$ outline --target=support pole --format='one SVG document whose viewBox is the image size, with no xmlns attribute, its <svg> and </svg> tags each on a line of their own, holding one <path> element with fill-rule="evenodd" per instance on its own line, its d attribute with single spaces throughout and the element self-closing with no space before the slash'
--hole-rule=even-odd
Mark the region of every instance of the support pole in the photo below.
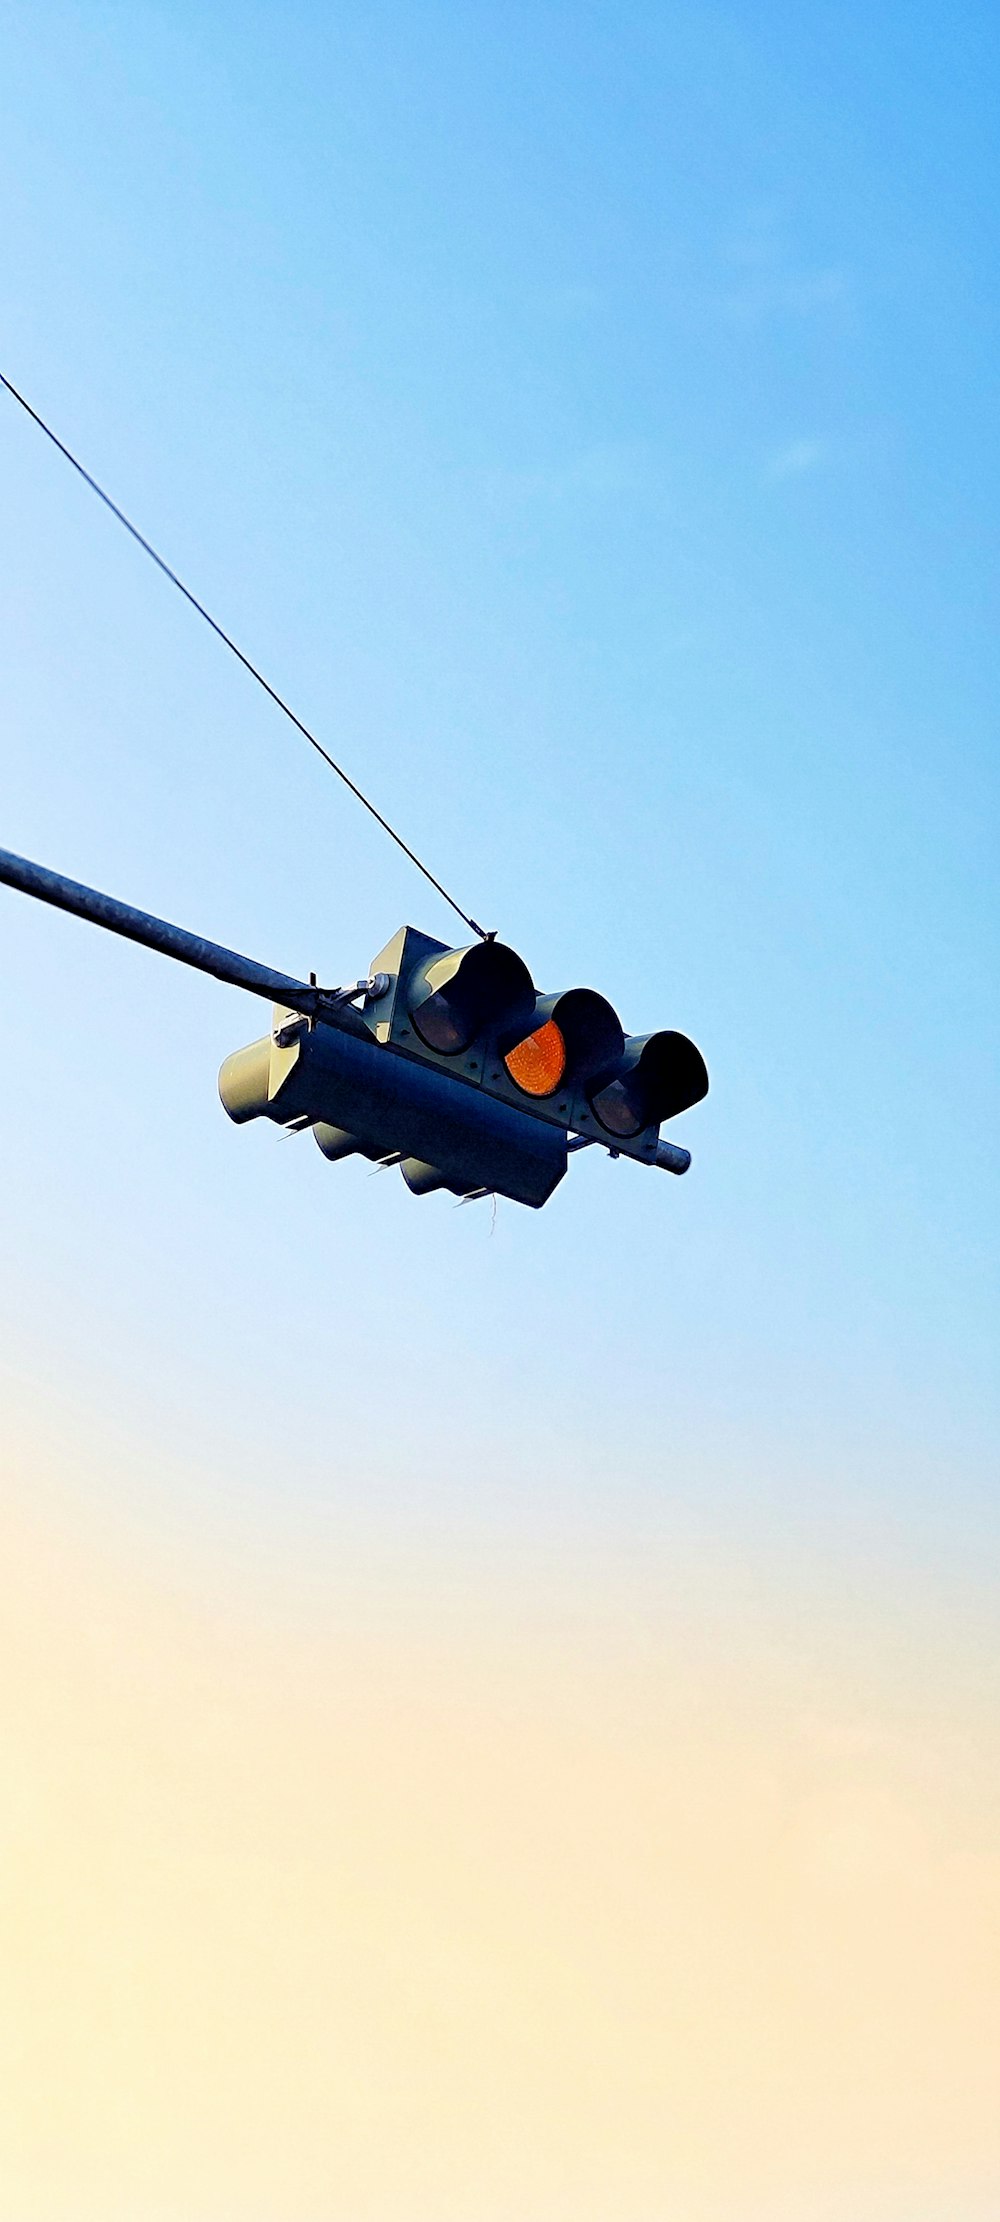
<svg viewBox="0 0 1000 2222">
<path fill-rule="evenodd" d="M 351 1014 L 320 989 L 257 962 L 5 850 L 0 850 L 0 884 L 4 884 L 249 992 L 353 1031 Z"/>
</svg>

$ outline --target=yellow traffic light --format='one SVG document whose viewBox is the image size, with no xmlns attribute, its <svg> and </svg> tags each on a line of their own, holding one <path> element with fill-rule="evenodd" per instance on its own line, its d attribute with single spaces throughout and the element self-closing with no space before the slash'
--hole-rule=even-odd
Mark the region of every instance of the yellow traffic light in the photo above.
<svg viewBox="0 0 1000 2222">
<path fill-rule="evenodd" d="M 552 1095 L 561 1083 L 566 1069 L 567 1054 L 564 1035 L 554 1020 L 550 1019 L 516 1045 L 504 1058 L 505 1067 L 516 1086 L 526 1094 L 538 1098 Z"/>
</svg>

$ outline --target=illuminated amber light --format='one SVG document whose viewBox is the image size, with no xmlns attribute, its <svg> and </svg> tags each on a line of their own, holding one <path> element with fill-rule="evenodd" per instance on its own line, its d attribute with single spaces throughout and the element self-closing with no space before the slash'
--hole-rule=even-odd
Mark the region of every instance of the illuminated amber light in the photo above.
<svg viewBox="0 0 1000 2222">
<path fill-rule="evenodd" d="M 530 1095 L 540 1097 L 552 1094 L 562 1081 L 566 1065 L 566 1048 L 562 1031 L 552 1019 L 513 1048 L 505 1059 L 506 1069 L 519 1088 Z"/>
</svg>

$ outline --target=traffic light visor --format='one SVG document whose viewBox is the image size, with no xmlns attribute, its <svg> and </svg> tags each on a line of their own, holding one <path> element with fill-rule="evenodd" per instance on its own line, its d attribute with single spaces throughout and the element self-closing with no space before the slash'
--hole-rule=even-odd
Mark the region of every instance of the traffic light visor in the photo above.
<svg viewBox="0 0 1000 2222">
<path fill-rule="evenodd" d="M 697 1046 L 687 1037 L 671 1030 L 628 1041 L 622 1070 L 591 1096 L 592 1108 L 606 1131 L 627 1140 L 692 1106 L 707 1094 L 709 1083 L 707 1070 Z"/>
<path fill-rule="evenodd" d="M 409 987 L 410 1016 L 417 1034 L 426 1046 L 446 1056 L 455 1055 L 468 1048 L 480 1033 L 503 1020 L 515 1025 L 526 1023 L 534 1007 L 535 993 L 528 969 L 516 952 L 497 942 L 480 942 L 463 951 L 448 951 L 419 968 Z"/>
<path fill-rule="evenodd" d="M 537 1097 L 550 1096 L 561 1084 L 566 1066 L 566 1043 L 562 1032 L 554 1020 L 549 1019 L 512 1049 L 505 1058 L 506 1069 L 517 1086 L 526 1094 Z"/>
</svg>

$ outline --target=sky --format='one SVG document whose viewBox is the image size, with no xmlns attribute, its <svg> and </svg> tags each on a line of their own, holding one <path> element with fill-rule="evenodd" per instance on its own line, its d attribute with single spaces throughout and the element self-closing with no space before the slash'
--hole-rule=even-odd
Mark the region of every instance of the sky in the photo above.
<svg viewBox="0 0 1000 2222">
<path fill-rule="evenodd" d="M 268 1023 L 260 1003 L 0 889 L 3 1491 L 0 1497 L 0 2191 L 13 2222 L 992 2222 L 1000 2208 L 1000 1891 L 996 1052 L 997 30 L 987 7 L 349 6 L 0 5 L 0 363 L 461 900 L 523 954 L 540 987 L 598 987 L 635 1031 L 680 1026 L 705 1052 L 712 1093 L 666 1131 L 694 1155 L 684 1181 L 584 1152 L 543 1212 L 410 1197 L 399 1180 L 221 1113 L 217 1066 Z M 458 922 L 0 393 L 2 844 L 294 974 L 353 980 L 404 920 L 449 941 Z"/>
</svg>

